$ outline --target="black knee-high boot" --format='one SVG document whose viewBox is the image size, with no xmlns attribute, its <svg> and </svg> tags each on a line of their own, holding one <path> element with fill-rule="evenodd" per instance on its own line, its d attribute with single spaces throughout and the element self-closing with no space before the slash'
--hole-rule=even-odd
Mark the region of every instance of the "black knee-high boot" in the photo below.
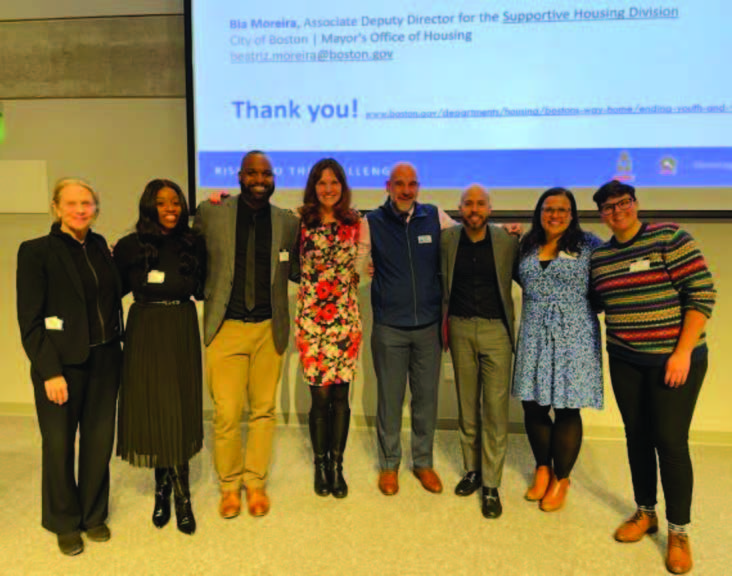
<svg viewBox="0 0 732 576">
<path fill-rule="evenodd" d="M 172 489 L 172 483 L 168 468 L 155 468 L 155 501 L 154 510 L 152 516 L 152 522 L 158 528 L 162 528 L 169 522 L 171 514 L 171 509 L 170 500 Z"/>
<path fill-rule="evenodd" d="M 331 492 L 335 498 L 343 498 L 347 496 L 348 492 L 348 487 L 343 474 L 343 456 L 347 440 L 350 422 L 350 409 L 343 410 L 334 410 L 330 412 L 331 426 L 331 433 L 330 444 L 331 459 L 328 467 Z"/>
<path fill-rule="evenodd" d="M 193 514 L 190 497 L 189 476 L 189 465 L 187 463 L 170 469 L 173 487 L 177 525 L 178 530 L 186 534 L 193 534 L 196 529 L 196 522 Z"/>
<path fill-rule="evenodd" d="M 322 496 L 328 496 L 330 493 L 330 486 L 327 473 L 329 459 L 328 454 L 328 423 L 326 419 L 317 417 L 311 412 L 309 416 L 309 425 L 314 457 L 314 490 L 317 495 Z"/>
</svg>

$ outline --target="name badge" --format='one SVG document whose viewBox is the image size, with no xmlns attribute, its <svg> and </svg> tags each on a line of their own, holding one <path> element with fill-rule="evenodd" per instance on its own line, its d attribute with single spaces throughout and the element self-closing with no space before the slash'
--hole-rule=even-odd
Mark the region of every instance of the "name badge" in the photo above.
<svg viewBox="0 0 732 576">
<path fill-rule="evenodd" d="M 165 272 L 157 270 L 150 270 L 148 274 L 147 281 L 150 284 L 160 284 L 164 283 L 165 277 Z"/>
<path fill-rule="evenodd" d="M 651 261 L 647 259 L 641 260 L 631 263 L 629 268 L 630 272 L 636 272 L 649 270 L 651 267 Z"/>
<path fill-rule="evenodd" d="M 558 257 L 561 259 L 577 260 L 577 254 L 563 251 L 558 252 Z"/>
<path fill-rule="evenodd" d="M 285 250 L 281 250 L 279 253 L 279 261 L 282 262 L 289 262 L 290 258 L 290 256 L 289 251 Z"/>
<path fill-rule="evenodd" d="M 55 316 L 51 316 L 53 317 L 48 317 L 44 319 L 45 325 L 46 330 L 59 330 L 59 331 L 63 330 L 63 320 Z"/>
<path fill-rule="evenodd" d="M 432 239 L 431 235 L 422 235 L 418 237 L 418 243 L 421 244 L 430 244 L 432 243 Z"/>
</svg>

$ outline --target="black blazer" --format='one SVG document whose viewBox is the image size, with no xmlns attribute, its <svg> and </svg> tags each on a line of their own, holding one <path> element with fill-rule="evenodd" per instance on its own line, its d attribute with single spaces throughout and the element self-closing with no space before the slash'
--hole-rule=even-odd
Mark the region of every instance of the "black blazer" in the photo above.
<svg viewBox="0 0 732 576">
<path fill-rule="evenodd" d="M 62 239 L 51 235 L 23 242 L 19 248 L 16 279 L 17 293 L 17 312 L 23 346 L 31 363 L 31 367 L 44 381 L 62 374 L 62 366 L 85 363 L 89 354 L 89 325 L 82 282 L 67 247 Z M 98 243 L 115 277 L 115 299 L 117 303 L 118 333 L 122 331 L 121 285 L 104 237 L 89 231 L 87 238 L 88 242 Z M 59 330 L 46 329 L 46 319 L 54 317 L 63 321 L 63 328 Z"/>
</svg>

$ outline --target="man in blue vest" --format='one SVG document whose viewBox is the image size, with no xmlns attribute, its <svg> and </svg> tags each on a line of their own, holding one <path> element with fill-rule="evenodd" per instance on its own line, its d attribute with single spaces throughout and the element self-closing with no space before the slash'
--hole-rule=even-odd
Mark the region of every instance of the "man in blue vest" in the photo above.
<svg viewBox="0 0 732 576">
<path fill-rule="evenodd" d="M 398 163 L 393 168 L 386 186 L 389 197 L 383 205 L 366 216 L 361 235 L 362 246 L 371 251 L 374 273 L 371 295 L 374 321 L 371 342 L 378 389 L 377 412 L 377 429 L 380 472 L 378 486 L 384 495 L 393 495 L 399 490 L 398 471 L 401 459 L 400 436 L 403 404 L 408 381 L 411 393 L 412 445 L 413 472 L 425 489 L 436 494 L 442 491 L 441 480 L 433 468 L 433 444 L 437 412 L 438 385 L 441 359 L 440 327 L 441 311 L 440 262 L 440 231 L 456 223 L 443 211 L 432 205 L 418 203 L 419 183 L 415 167 L 407 163 Z"/>
</svg>

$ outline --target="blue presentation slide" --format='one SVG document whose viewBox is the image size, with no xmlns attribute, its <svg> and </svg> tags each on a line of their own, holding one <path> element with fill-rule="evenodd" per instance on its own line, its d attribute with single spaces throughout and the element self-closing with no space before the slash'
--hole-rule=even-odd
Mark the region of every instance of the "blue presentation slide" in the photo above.
<svg viewBox="0 0 732 576">
<path fill-rule="evenodd" d="M 644 186 L 732 186 L 732 75 L 728 71 L 732 45 L 732 1 L 700 0 L 634 2 L 528 1 L 463 1 L 369 0 L 359 3 L 281 0 L 256 3 L 231 0 L 192 0 L 194 91 L 198 184 L 202 187 L 235 187 L 242 152 L 258 148 L 271 154 L 279 187 L 302 187 L 311 164 L 324 156 L 334 156 L 346 167 L 352 187 L 381 188 L 394 161 L 407 160 L 417 164 L 423 185 L 434 188 L 462 187 L 475 180 L 493 187 L 595 186 L 613 177 Z"/>
</svg>

